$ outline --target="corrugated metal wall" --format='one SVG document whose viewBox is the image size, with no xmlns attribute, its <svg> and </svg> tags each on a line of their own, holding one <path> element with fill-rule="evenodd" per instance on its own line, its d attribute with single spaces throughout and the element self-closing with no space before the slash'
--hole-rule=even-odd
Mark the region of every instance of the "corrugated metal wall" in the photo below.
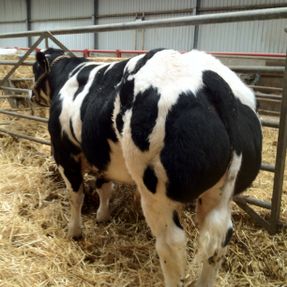
<svg viewBox="0 0 287 287">
<path fill-rule="evenodd" d="M 287 26 L 287 19 L 278 19 L 280 20 L 257 21 L 243 22 L 237 23 L 209 25 L 203 25 L 199 27 L 198 48 L 203 50 L 212 51 L 223 51 L 246 52 L 257 52 L 280 53 L 285 53 L 287 46 L 287 34 L 283 31 Z M 201 0 L 201 6 L 202 10 L 201 14 L 216 13 L 216 11 L 210 10 L 208 8 L 220 7 L 225 8 L 229 8 L 232 12 L 232 8 L 237 8 L 241 6 L 262 5 L 268 5 L 270 8 L 280 4 L 287 6 L 287 1 L 273 0 L 216 0 L 212 1 L 208 0 Z M 223 9 L 217 12 L 227 11 Z"/>
<path fill-rule="evenodd" d="M 0 0 L 0 34 L 3 33 L 22 31 L 27 30 L 26 17 L 26 6 L 25 1 L 21 0 Z M 12 47 L 16 46 L 25 47 L 27 46 L 27 39 L 23 38 L 18 38 L 16 39 L 0 39 L 0 47 Z"/>
<path fill-rule="evenodd" d="M 287 42 L 287 36 L 283 29 L 287 26 L 287 19 L 221 24 L 203 25 L 199 27 L 197 48 L 209 51 L 257 52 L 283 53 L 286 52 Z M 104 33 L 100 34 L 98 44 L 100 49 L 150 49 L 156 47 L 168 47 L 183 50 L 188 50 L 194 47 L 194 26 L 183 27 L 140 30 L 136 31 Z M 149 0 L 145 1 L 135 0 L 109 0 L 107 1 L 99 1 L 99 24 L 119 22 L 132 21 L 136 19 L 136 14 L 139 16 L 145 14 L 145 20 L 186 15 L 192 15 L 192 10 L 196 5 L 196 1 L 190 0 L 161 0 L 155 1 Z M 217 8 L 224 8 L 217 12 L 233 11 L 239 9 L 243 6 L 247 6 L 253 9 L 252 5 L 267 5 L 267 7 L 274 7 L 278 4 L 287 6 L 287 0 L 200 0 L 199 14 L 216 13 Z M 134 14 L 127 17 L 119 17 L 111 18 L 112 14 Z M 179 12 L 159 15 L 156 12 L 167 11 Z M 182 9 L 189 9 L 190 13 L 183 13 L 179 11 Z M 155 12 L 154 15 L 150 15 L 149 12 Z"/>
<path fill-rule="evenodd" d="M 287 0 L 177 0 L 80 0 L 31 0 L 31 29 L 36 30 L 42 30 L 69 27 L 97 24 L 117 23 L 131 21 L 140 21 L 187 15 L 193 15 L 196 2 L 200 2 L 199 14 L 223 12 L 240 9 L 257 5 L 271 7 L 287 5 Z M 287 43 L 287 36 L 283 29 L 287 26 L 287 19 L 223 24 L 203 25 L 199 27 L 198 40 L 196 44 L 199 49 L 210 51 L 264 52 L 282 53 L 286 51 Z M 195 29 L 192 25 L 187 27 L 165 28 L 112 32 L 106 33 L 69 35 L 57 36 L 68 48 L 75 49 L 93 48 L 104 49 L 149 49 L 157 47 L 165 47 L 183 50 L 190 50 L 194 45 L 194 33 Z M 0 33 L 4 33 L 27 30 L 26 0 L 0 0 Z M 27 39 L 22 38 L 16 39 L 6 39 L 0 40 L 0 46 L 4 47 L 11 46 L 28 46 Z M 96 10 L 97 16 L 93 17 Z"/>
<path fill-rule="evenodd" d="M 176 17 L 193 14 L 192 8 L 195 7 L 196 0 L 183 0 L 179 1 L 173 0 L 156 0 L 158 1 L 148 0 L 144 1 L 138 0 L 122 0 L 120 1 L 112 0 L 106 1 L 99 1 L 98 18 L 98 24 L 114 23 L 118 22 L 137 21 L 141 21 L 142 17 L 146 20 L 155 19 L 160 19 L 170 17 Z M 166 28 L 150 29 L 142 30 L 117 32 L 103 33 L 99 34 L 98 39 L 98 47 L 101 49 L 151 49 L 155 47 L 169 47 L 177 49 L 190 49 L 193 45 L 193 35 L 194 27 L 190 26 L 188 27 Z M 182 10 L 188 11 L 183 14 Z"/>
<path fill-rule="evenodd" d="M 89 0 L 80 0 L 82 1 L 74 0 L 31 0 L 31 16 L 32 30 L 46 30 L 58 28 L 60 29 L 70 27 L 92 25 L 94 20 L 93 15 L 94 8 L 93 1 Z M 57 37 L 63 44 L 72 49 L 77 49 L 94 48 L 94 38 L 93 34 L 77 34 L 75 35 L 62 35 Z M 57 46 L 50 41 L 49 46 Z M 44 47 L 44 43 L 40 46 Z"/>
</svg>

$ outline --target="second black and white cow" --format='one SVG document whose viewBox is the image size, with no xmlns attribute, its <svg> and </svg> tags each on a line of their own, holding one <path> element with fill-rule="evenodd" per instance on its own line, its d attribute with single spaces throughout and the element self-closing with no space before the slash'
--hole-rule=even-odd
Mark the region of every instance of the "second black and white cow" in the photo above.
<svg viewBox="0 0 287 287">
<path fill-rule="evenodd" d="M 193 286 L 214 286 L 216 274 L 231 236 L 233 228 L 231 217 L 230 203 L 233 195 L 242 192 L 252 183 L 258 173 L 261 161 L 261 126 L 255 111 L 256 104 L 254 94 L 233 72 L 212 56 L 196 50 L 183 54 L 173 50 L 153 50 L 144 55 L 116 63 L 99 65 L 81 58 L 69 58 L 60 50 L 50 49 L 38 53 L 34 69 L 36 83 L 34 91 L 36 101 L 51 101 L 49 128 L 55 159 L 70 194 L 71 212 L 69 231 L 69 237 L 77 237 L 81 235 L 81 208 L 83 200 L 83 170 L 95 172 L 98 178 L 97 183 L 100 205 L 97 215 L 97 220 L 101 221 L 109 219 L 109 201 L 112 191 L 112 181 L 135 183 L 140 194 L 143 212 L 147 222 L 156 238 L 156 247 L 160 260 L 166 287 L 184 286 L 186 258 L 186 237 L 178 217 L 178 209 L 181 205 L 197 199 L 197 214 L 200 231 L 199 242 L 199 257 L 203 263 L 201 275 Z"/>
</svg>

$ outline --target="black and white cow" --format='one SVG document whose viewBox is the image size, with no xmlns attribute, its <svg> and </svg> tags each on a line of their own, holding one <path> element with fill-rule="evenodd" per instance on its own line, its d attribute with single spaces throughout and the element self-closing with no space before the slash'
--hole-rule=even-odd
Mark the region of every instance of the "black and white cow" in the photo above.
<svg viewBox="0 0 287 287">
<path fill-rule="evenodd" d="M 34 66 L 36 84 L 34 90 L 35 101 L 51 101 L 49 127 L 55 160 L 64 179 L 70 195 L 71 215 L 69 230 L 69 237 L 77 237 L 81 235 L 81 208 L 83 200 L 83 170 L 94 171 L 98 177 L 97 183 L 100 205 L 96 220 L 101 221 L 109 219 L 109 201 L 113 187 L 111 181 L 135 183 L 140 194 L 143 212 L 147 222 L 156 238 L 156 247 L 160 260 L 166 287 L 184 286 L 186 259 L 186 238 L 178 216 L 178 207 L 197 199 L 197 214 L 200 231 L 199 242 L 199 256 L 203 264 L 201 275 L 193 286 L 213 286 L 217 272 L 232 234 L 233 227 L 231 217 L 230 203 L 233 195 L 242 192 L 252 183 L 258 173 L 261 161 L 261 150 L 262 140 L 260 123 L 255 111 L 256 102 L 253 92 L 228 68 L 212 56 L 196 50 L 183 54 L 173 50 L 153 50 L 145 54 L 121 62 L 99 65 L 81 58 L 69 58 L 61 50 L 50 49 L 37 53 L 37 60 Z"/>
</svg>

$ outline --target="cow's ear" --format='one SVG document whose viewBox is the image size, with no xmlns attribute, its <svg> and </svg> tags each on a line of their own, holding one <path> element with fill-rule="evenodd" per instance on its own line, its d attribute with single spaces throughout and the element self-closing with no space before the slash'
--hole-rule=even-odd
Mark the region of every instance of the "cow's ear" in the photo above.
<svg viewBox="0 0 287 287">
<path fill-rule="evenodd" d="M 39 52 L 36 53 L 36 59 L 37 61 L 40 65 L 42 67 L 46 69 L 47 69 L 48 65 L 48 63 L 46 57 L 44 53 L 39 51 Z"/>
<path fill-rule="evenodd" d="M 46 58 L 45 60 L 45 54 L 42 52 L 38 51 L 36 54 L 36 60 L 40 63 L 45 62 Z"/>
</svg>

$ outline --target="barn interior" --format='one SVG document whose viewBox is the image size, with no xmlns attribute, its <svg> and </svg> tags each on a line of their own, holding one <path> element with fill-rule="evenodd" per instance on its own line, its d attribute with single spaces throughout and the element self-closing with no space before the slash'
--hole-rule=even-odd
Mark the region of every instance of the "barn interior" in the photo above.
<svg viewBox="0 0 287 287">
<path fill-rule="evenodd" d="M 192 25 L 164 28 L 140 28 L 126 31 L 57 35 L 44 37 L 37 47 L 58 46 L 78 56 L 87 56 L 91 61 L 102 62 L 119 61 L 152 48 L 163 46 L 185 51 L 195 48 L 212 52 L 224 63 L 232 68 L 255 92 L 259 104 L 258 111 L 263 123 L 263 161 L 265 165 L 256 180 L 243 196 L 250 199 L 252 208 L 260 218 L 256 220 L 256 215 L 250 216 L 241 204 L 233 203 L 233 221 L 236 229 L 217 281 L 217 286 L 287 286 L 287 242 L 286 238 L 287 208 L 287 175 L 284 164 L 279 209 L 279 220 L 267 230 L 273 216 L 271 211 L 274 198 L 274 182 L 276 173 L 272 172 L 278 163 L 279 126 L 282 120 L 283 100 L 287 95 L 286 60 L 287 34 L 284 30 L 287 25 L 287 1 L 224 1 L 174 1 L 131 1 L 85 1 L 80 5 L 74 1 L 68 5 L 66 0 L 57 1 L 53 7 L 47 1 L 19 0 L 13 1 L 1 0 L 0 45 L 6 52 L 0 56 L 0 80 L 5 78 L 14 66 L 16 70 L 0 86 L 0 286 L 163 286 L 162 274 L 157 254 L 154 247 L 155 241 L 144 219 L 139 202 L 135 198 L 135 186 L 117 184 L 111 203 L 112 218 L 109 223 L 96 223 L 96 213 L 99 202 L 95 189 L 95 178 L 85 175 L 86 198 L 83 208 L 83 226 L 84 238 L 79 241 L 71 241 L 66 237 L 69 212 L 69 204 L 64 183 L 59 174 L 51 154 L 50 139 L 47 129 L 48 109 L 31 104 L 27 96 L 33 85 L 33 75 L 31 65 L 35 60 L 35 48 L 27 55 L 29 49 L 41 34 L 27 36 L 27 32 L 58 30 L 70 27 L 107 24 L 165 19 L 172 17 L 197 16 L 269 9 L 286 9 L 284 13 L 271 19 L 266 19 L 217 24 Z M 200 264 L 194 260 L 197 249 L 198 230 L 196 225 L 194 205 L 181 210 L 180 220 L 187 234 L 188 267 L 186 281 L 191 282 L 198 276 Z M 26 37 L 14 37 L 17 31 L 26 31 Z M 22 59 L 25 63 L 15 67 Z M 12 114 L 25 115 L 26 119 Z M 285 160 L 286 146 L 282 154 Z M 13 12 L 15 7 L 20 7 L 17 12 Z"/>
</svg>

